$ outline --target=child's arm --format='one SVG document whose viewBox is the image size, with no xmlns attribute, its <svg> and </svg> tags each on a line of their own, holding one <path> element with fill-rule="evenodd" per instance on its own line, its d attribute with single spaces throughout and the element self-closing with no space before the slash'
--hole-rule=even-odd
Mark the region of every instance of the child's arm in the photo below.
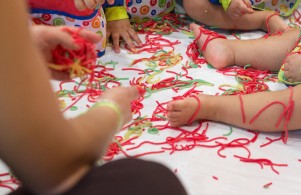
<svg viewBox="0 0 301 195">
<path fill-rule="evenodd" d="M 254 13 L 254 10 L 252 9 L 252 5 L 250 1 L 251 0 L 220 0 L 221 3 L 223 7 L 226 12 L 226 14 L 230 17 L 228 18 L 234 19 L 238 17 L 240 17 L 244 15 L 245 14 L 250 14 Z"/>
<path fill-rule="evenodd" d="M 44 61 L 33 41 L 28 27 L 26 10 L 24 1 L 8 0 L 1 0 L 0 5 L 0 23 L 6 27 L 1 29 L 0 43 L 0 64 L 1 68 L 0 75 L 0 90 L 3 92 L 0 97 L 0 106 L 1 110 L 0 119 L 0 157 L 13 171 L 22 182 L 25 187 L 38 194 L 46 194 L 63 192 L 73 186 L 89 169 L 98 158 L 103 154 L 117 129 L 120 120 L 119 111 L 123 116 L 125 124 L 131 117 L 130 102 L 137 97 L 137 90 L 133 88 L 118 88 L 108 91 L 104 98 L 112 100 L 116 103 L 106 103 L 77 118 L 70 120 L 66 120 L 58 108 L 56 97 L 49 82 L 49 75 Z M 10 20 L 5 19 L 10 14 Z"/>
</svg>

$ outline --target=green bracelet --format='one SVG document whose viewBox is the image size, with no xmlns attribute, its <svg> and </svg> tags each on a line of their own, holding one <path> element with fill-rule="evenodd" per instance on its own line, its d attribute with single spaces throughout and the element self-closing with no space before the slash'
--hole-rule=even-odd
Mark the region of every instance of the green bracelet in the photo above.
<svg viewBox="0 0 301 195">
<path fill-rule="evenodd" d="M 101 100 L 94 104 L 91 109 L 93 109 L 97 107 L 106 107 L 110 108 L 115 111 L 118 117 L 118 130 L 120 130 L 122 126 L 123 122 L 123 118 L 121 110 L 118 104 L 115 102 L 111 100 L 107 99 L 101 99 Z"/>
</svg>

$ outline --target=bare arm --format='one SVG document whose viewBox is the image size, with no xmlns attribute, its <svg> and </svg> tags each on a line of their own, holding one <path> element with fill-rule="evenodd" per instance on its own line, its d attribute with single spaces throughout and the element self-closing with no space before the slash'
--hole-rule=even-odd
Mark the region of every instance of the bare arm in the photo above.
<svg viewBox="0 0 301 195">
<path fill-rule="evenodd" d="M 49 83 L 49 74 L 44 61 L 35 45 L 33 43 L 26 20 L 25 1 L 7 0 L 0 1 L 0 21 L 3 26 L 1 30 L 0 43 L 0 64 L 1 68 L 0 75 L 0 89 L 2 92 L 0 98 L 0 106 L 1 110 L 0 119 L 0 153 L 1 159 L 11 167 L 17 176 L 25 185 L 36 193 L 43 194 L 51 194 L 64 191 L 72 186 L 82 177 L 97 158 L 105 151 L 107 143 L 110 141 L 117 128 L 117 114 L 109 108 L 97 108 L 78 118 L 68 121 L 64 119 L 58 108 L 56 98 Z M 127 112 L 130 101 L 136 97 L 137 92 L 131 89 L 127 100 L 123 101 L 116 98 L 114 99 L 117 90 L 107 94 L 107 98 L 113 98 L 120 106 L 123 113 Z M 11 16 L 9 20 L 5 17 L 9 15 Z M 122 107 L 122 103 L 127 105 Z"/>
</svg>

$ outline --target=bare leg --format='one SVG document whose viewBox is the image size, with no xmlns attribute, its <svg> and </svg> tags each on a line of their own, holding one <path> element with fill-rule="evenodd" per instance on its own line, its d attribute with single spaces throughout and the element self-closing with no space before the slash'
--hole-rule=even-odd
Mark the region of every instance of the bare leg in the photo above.
<svg viewBox="0 0 301 195">
<path fill-rule="evenodd" d="M 207 0 L 198 0 L 200 1 L 192 0 L 184 0 L 183 3 L 185 9 L 188 15 L 195 20 L 210 26 L 215 26 L 224 29 L 249 30 L 254 30 L 259 29 L 267 31 L 266 20 L 275 12 L 267 11 L 256 11 L 252 14 L 246 14 L 238 20 L 231 20 L 225 13 L 225 12 L 221 6 L 215 5 L 211 3 Z M 285 31 L 288 27 L 286 23 L 278 16 L 274 16 L 270 18 L 268 23 L 271 35 L 279 31 L 281 32 Z"/>
<path fill-rule="evenodd" d="M 297 53 L 290 56 L 289 56 L 285 59 L 284 68 L 284 74 L 287 79 L 287 81 L 292 82 L 301 82 L 301 55 Z"/>
<path fill-rule="evenodd" d="M 244 66 L 247 64 L 251 64 L 253 68 L 275 71 L 279 70 L 284 60 L 288 53 L 294 49 L 295 45 L 298 40 L 300 29 L 290 29 L 281 35 L 269 36 L 271 37 L 252 40 L 231 40 L 223 39 L 219 38 L 211 40 L 208 44 L 205 50 L 202 52 L 207 61 L 214 67 L 218 69 L 223 68 L 230 65 L 237 65 Z M 200 30 L 200 26 L 195 24 L 191 24 L 190 27 L 193 32 L 195 37 L 199 36 Z M 200 49 L 205 42 L 208 35 L 203 33 L 197 43 Z"/>
<path fill-rule="evenodd" d="M 263 92 L 254 94 L 244 95 L 242 96 L 246 120 L 243 124 L 240 101 L 238 96 L 219 96 L 197 95 L 201 102 L 201 108 L 195 119 L 196 120 L 203 120 L 203 119 L 221 122 L 252 130 L 267 131 L 284 131 L 284 125 L 283 120 L 277 128 L 275 125 L 277 121 L 284 109 L 281 105 L 277 104 L 272 106 L 262 113 L 253 123 L 249 123 L 252 118 L 258 113 L 258 111 L 271 102 L 278 101 L 282 102 L 287 106 L 289 102 L 290 93 L 289 89 L 272 92 Z M 168 119 L 171 125 L 175 127 L 185 125 L 197 108 L 197 101 L 193 98 L 187 98 L 183 100 L 172 101 L 167 105 L 168 113 Z M 288 125 L 289 130 L 301 129 L 300 116 L 301 118 L 301 102 L 299 97 L 301 96 L 301 84 L 293 88 L 293 99 L 295 102 L 294 111 L 290 122 Z"/>
</svg>

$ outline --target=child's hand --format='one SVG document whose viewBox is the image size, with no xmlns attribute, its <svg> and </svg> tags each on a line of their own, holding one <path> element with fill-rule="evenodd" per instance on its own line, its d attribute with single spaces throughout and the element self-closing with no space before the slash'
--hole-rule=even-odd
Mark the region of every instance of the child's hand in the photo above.
<svg viewBox="0 0 301 195">
<path fill-rule="evenodd" d="M 79 49 L 79 47 L 74 41 L 72 37 L 68 32 L 63 30 L 64 29 L 68 28 L 74 30 L 78 30 L 77 28 L 73 27 L 58 26 L 56 27 L 50 26 L 36 25 L 38 26 L 33 26 L 31 29 L 32 36 L 34 41 L 44 56 L 46 60 L 49 63 L 53 63 L 51 51 L 58 45 L 60 45 L 66 48 L 66 49 L 70 49 L 74 50 Z M 101 36 L 97 34 L 87 30 L 82 29 L 79 33 L 82 37 L 93 43 L 97 43 L 101 40 Z"/>
<path fill-rule="evenodd" d="M 63 29 L 69 28 L 70 29 L 74 30 L 78 30 L 77 28 L 73 27 L 67 27 L 63 26 L 57 27 L 50 26 L 36 25 L 38 26 L 34 26 L 31 28 L 31 32 L 33 39 L 33 40 L 37 46 L 48 63 L 53 63 L 52 54 L 52 50 L 58 45 L 60 45 L 66 48 L 66 49 L 70 49 L 74 50 L 79 49 L 79 47 L 74 41 L 71 35 Z M 93 43 L 97 43 L 101 40 L 101 36 L 97 34 L 83 29 L 79 33 L 82 37 Z M 62 80 L 70 79 L 69 75 L 65 74 L 60 71 L 55 71 L 53 70 L 51 71 L 53 79 Z"/>
<path fill-rule="evenodd" d="M 101 5 L 106 1 L 104 0 L 74 0 L 75 5 L 78 10 L 85 10 L 86 8 L 91 9 L 95 9 L 97 5 Z M 114 0 L 106 0 L 111 6 L 114 2 Z"/>
<path fill-rule="evenodd" d="M 226 13 L 231 19 L 235 19 L 244 15 L 245 14 L 253 14 L 254 12 L 253 8 L 252 10 L 252 5 L 250 1 L 251 0 L 231 0 L 231 2 L 226 12 Z"/>
<path fill-rule="evenodd" d="M 114 51 L 117 53 L 121 52 L 120 51 L 120 47 L 119 43 L 120 37 L 122 37 L 131 50 L 132 49 L 136 48 L 133 42 L 133 40 L 139 45 L 143 44 L 142 43 L 136 32 L 132 29 L 129 19 L 123 19 L 119 20 L 116 20 L 107 22 L 107 30 L 106 35 L 107 33 L 107 38 L 112 37 Z"/>
</svg>

